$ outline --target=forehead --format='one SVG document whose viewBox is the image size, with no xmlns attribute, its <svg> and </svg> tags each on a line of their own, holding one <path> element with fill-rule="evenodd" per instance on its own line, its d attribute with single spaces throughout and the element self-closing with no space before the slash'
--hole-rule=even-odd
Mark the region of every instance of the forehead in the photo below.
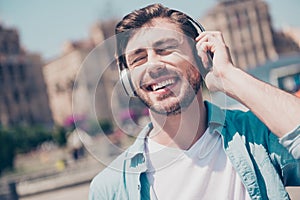
<svg viewBox="0 0 300 200">
<path fill-rule="evenodd" d="M 181 43 L 184 37 L 184 36 L 182 31 L 178 25 L 170 21 L 169 19 L 165 18 L 159 18 L 152 20 L 152 21 L 150 25 L 143 26 L 142 28 L 137 29 L 133 35 L 129 40 L 125 50 L 125 53 L 138 49 L 146 48 L 150 48 L 154 45 L 153 44 L 159 41 L 164 41 L 169 38 L 172 38 L 177 40 Z"/>
</svg>

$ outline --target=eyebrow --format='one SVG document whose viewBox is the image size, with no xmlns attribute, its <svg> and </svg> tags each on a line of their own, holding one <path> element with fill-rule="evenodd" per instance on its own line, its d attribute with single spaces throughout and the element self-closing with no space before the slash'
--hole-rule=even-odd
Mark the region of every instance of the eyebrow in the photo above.
<svg viewBox="0 0 300 200">
<path fill-rule="evenodd" d="M 171 43 L 171 44 L 178 45 L 179 43 L 179 41 L 177 39 L 173 38 L 165 38 L 167 39 L 162 39 L 158 41 L 153 44 L 153 48 L 156 48 L 161 46 L 167 44 L 167 45 Z"/>
<path fill-rule="evenodd" d="M 133 52 L 128 55 L 130 56 L 136 55 L 143 52 L 144 50 L 144 48 L 140 48 L 133 51 Z"/>
<path fill-rule="evenodd" d="M 173 38 L 165 38 L 161 39 L 155 42 L 154 43 L 151 48 L 161 48 L 161 46 L 165 45 L 169 45 L 170 43 L 175 46 L 175 47 L 179 45 L 179 43 L 180 43 L 182 42 L 177 39 Z M 134 50 L 130 53 L 128 54 L 128 58 L 129 64 L 131 63 L 133 58 L 137 55 L 144 52 L 147 47 L 145 48 L 139 48 Z"/>
<path fill-rule="evenodd" d="M 164 39 L 160 39 L 162 40 L 157 41 L 154 43 L 152 48 L 157 48 L 162 46 L 163 45 L 168 44 L 166 45 L 170 44 L 170 43 L 175 45 L 176 47 L 180 42 L 174 38 L 166 38 Z M 128 54 L 128 59 L 129 59 L 133 56 L 143 52 L 146 48 L 139 48 L 132 51 L 132 52 Z"/>
</svg>

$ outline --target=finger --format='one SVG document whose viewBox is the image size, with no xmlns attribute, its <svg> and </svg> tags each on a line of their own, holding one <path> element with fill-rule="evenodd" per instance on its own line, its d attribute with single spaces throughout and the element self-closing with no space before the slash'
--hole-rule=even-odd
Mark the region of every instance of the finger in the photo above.
<svg viewBox="0 0 300 200">
<path fill-rule="evenodd" d="M 213 38 L 217 38 L 220 42 L 225 43 L 224 37 L 223 36 L 221 32 L 217 31 L 206 31 L 201 33 L 200 33 L 198 37 L 194 40 L 198 41 L 196 42 L 201 41 L 208 41 Z"/>
<path fill-rule="evenodd" d="M 212 49 L 214 45 L 215 43 L 216 45 L 217 40 L 218 39 L 211 35 L 206 35 L 200 39 L 197 43 L 197 45 L 200 45 L 198 46 L 201 50 L 206 51 L 212 51 Z"/>
<path fill-rule="evenodd" d="M 212 58 L 210 56 L 210 52 L 209 54 L 211 47 L 212 49 L 213 44 L 210 42 L 205 42 L 201 43 L 197 43 L 197 45 L 196 46 L 198 55 L 201 59 L 203 65 L 206 70 L 209 71 L 211 70 L 213 64 L 212 62 Z"/>
<path fill-rule="evenodd" d="M 212 51 L 214 45 L 213 42 L 209 42 L 207 41 L 203 42 L 199 41 L 196 45 L 196 47 L 199 53 L 200 52 L 204 52 L 206 53 L 208 51 Z"/>
</svg>

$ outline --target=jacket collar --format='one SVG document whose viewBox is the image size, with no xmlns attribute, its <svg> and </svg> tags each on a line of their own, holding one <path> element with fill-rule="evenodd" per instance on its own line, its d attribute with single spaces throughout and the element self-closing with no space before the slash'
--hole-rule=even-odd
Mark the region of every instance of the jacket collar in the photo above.
<svg viewBox="0 0 300 200">
<path fill-rule="evenodd" d="M 145 141 L 147 136 L 153 128 L 153 126 L 151 122 L 148 124 L 147 124 L 139 134 L 136 139 L 134 143 L 130 146 L 125 155 L 126 160 L 127 159 L 130 159 L 140 154 L 144 155 L 145 149 Z"/>
<path fill-rule="evenodd" d="M 220 109 L 219 107 L 207 101 L 204 102 L 204 103 L 207 110 L 207 114 L 208 126 L 210 130 L 210 132 L 216 131 L 220 134 L 222 133 L 223 127 L 227 126 L 226 125 L 225 118 L 226 120 L 226 112 L 228 111 Z"/>
<path fill-rule="evenodd" d="M 209 127 L 210 128 L 210 132 L 216 131 L 221 134 L 222 130 L 225 125 L 225 120 L 226 112 L 215 105 L 207 101 L 204 102 L 204 103 L 207 109 L 208 128 Z M 149 134 L 153 127 L 152 123 L 151 122 L 146 126 L 145 126 L 136 139 L 133 145 L 128 149 L 126 154 L 125 155 L 125 159 L 132 159 L 136 157 L 140 157 L 142 155 L 143 158 L 145 158 L 144 153 L 145 155 L 145 141 L 148 134 Z"/>
</svg>

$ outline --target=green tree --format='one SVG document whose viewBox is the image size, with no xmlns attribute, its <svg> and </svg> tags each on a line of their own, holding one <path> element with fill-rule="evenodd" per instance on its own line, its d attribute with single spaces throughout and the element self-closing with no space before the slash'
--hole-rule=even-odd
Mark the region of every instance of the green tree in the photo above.
<svg viewBox="0 0 300 200">
<path fill-rule="evenodd" d="M 0 176 L 4 169 L 12 169 L 14 165 L 15 151 L 15 144 L 13 136 L 11 131 L 8 130 L 3 128 L 4 127 L 0 127 Z"/>
<path fill-rule="evenodd" d="M 64 147 L 67 143 L 67 132 L 66 128 L 65 128 L 61 126 L 55 126 L 52 134 L 53 140 L 53 141 L 61 147 Z"/>
<path fill-rule="evenodd" d="M 16 146 L 17 152 L 20 153 L 25 153 L 35 149 L 41 144 L 46 141 L 48 141 L 52 140 L 52 135 L 50 131 L 48 131 L 41 126 L 19 126 L 12 129 L 14 133 L 14 138 Z"/>
<path fill-rule="evenodd" d="M 111 121 L 107 119 L 103 119 L 105 120 L 100 120 L 99 123 L 100 126 L 104 133 L 104 134 L 108 135 L 112 133 L 113 133 L 113 125 Z"/>
</svg>

